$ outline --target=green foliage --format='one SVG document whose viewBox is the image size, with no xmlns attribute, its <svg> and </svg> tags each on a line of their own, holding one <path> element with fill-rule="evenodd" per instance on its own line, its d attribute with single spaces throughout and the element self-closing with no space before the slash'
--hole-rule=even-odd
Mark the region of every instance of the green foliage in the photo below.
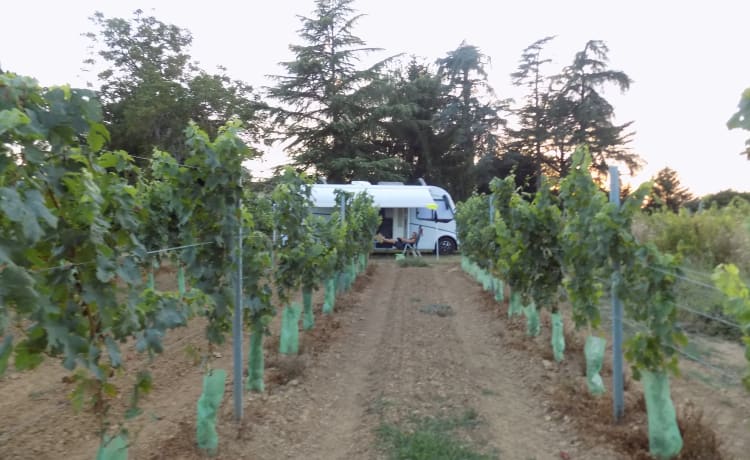
<svg viewBox="0 0 750 460">
<path fill-rule="evenodd" d="M 514 151 L 508 151 L 498 154 L 492 153 L 484 156 L 477 161 L 477 185 L 479 193 L 490 193 L 490 183 L 493 178 L 498 177 L 503 178 L 512 174 L 514 176 L 517 189 L 527 194 L 532 195 L 536 193 L 538 184 L 540 178 L 539 163 L 530 156 Z"/>
<path fill-rule="evenodd" d="M 628 132 L 631 122 L 618 125 L 614 123 L 614 109 L 602 92 L 608 86 L 616 86 L 622 91 L 628 90 L 631 80 L 625 72 L 610 69 L 608 62 L 609 49 L 603 41 L 589 40 L 575 56 L 572 63 L 555 75 L 546 74 L 542 69 L 550 60 L 543 58 L 544 48 L 554 37 L 545 37 L 529 46 L 522 55 L 518 70 L 513 75 L 515 85 L 526 87 L 528 92 L 523 106 L 515 110 L 520 122 L 520 129 L 509 131 L 511 139 L 510 148 L 534 158 L 540 171 L 552 177 L 564 177 L 570 172 L 573 153 L 579 144 L 588 144 L 592 158 L 591 167 L 602 175 L 606 174 L 609 162 L 623 162 L 631 172 L 637 170 L 641 163 L 639 157 L 627 149 L 632 134 Z"/>
<path fill-rule="evenodd" d="M 3 212 L 0 216 L 0 251 L 4 260 L 0 273 L 0 327 L 0 335 L 4 335 L 9 315 L 34 320 L 24 332 L 25 338 L 15 345 L 15 367 L 25 369 L 38 365 L 43 354 L 62 355 L 65 368 L 86 367 L 96 379 L 106 383 L 105 356 L 114 368 L 121 364 L 117 342 L 132 337 L 142 341 L 144 349 L 158 350 L 162 333 L 180 321 L 160 321 L 148 314 L 149 304 L 137 295 L 118 296 L 118 280 L 131 292 L 142 284 L 137 268 L 145 256 L 145 248 L 138 239 L 137 190 L 122 179 L 122 174 L 135 170 L 127 153 L 95 151 L 91 147 L 101 147 L 107 135 L 102 125 L 98 102 L 90 91 L 66 88 L 42 89 L 31 79 L 5 73 L 0 78 L 0 112 L 23 112 L 25 117 L 14 117 L 0 129 L 0 191 Z M 169 302 L 166 298 L 154 295 L 151 303 Z M 172 310 L 179 318 L 182 307 L 173 306 Z M 4 354 L 14 345 L 5 341 Z"/>
<path fill-rule="evenodd" d="M 542 182 L 530 206 L 518 206 L 521 223 L 517 231 L 520 243 L 526 249 L 523 260 L 527 262 L 523 269 L 532 275 L 529 280 L 529 295 L 539 307 L 546 308 L 557 312 L 557 303 L 559 299 L 559 290 L 562 280 L 560 243 L 559 238 L 561 231 L 561 212 L 549 186 L 546 182 Z"/>
<path fill-rule="evenodd" d="M 707 195 L 700 198 L 693 199 L 687 206 L 693 212 L 713 207 L 717 207 L 721 208 L 733 204 L 735 200 L 740 199 L 750 203 L 750 192 L 739 192 L 731 189 L 727 189 L 716 193 Z"/>
<path fill-rule="evenodd" d="M 359 17 L 351 7 L 352 0 L 316 0 L 315 17 L 301 17 L 302 27 L 299 33 L 304 44 L 289 46 L 296 59 L 281 63 L 288 75 L 276 77 L 278 84 L 270 89 L 270 96 L 278 101 L 280 106 L 273 109 L 274 123 L 283 129 L 282 139 L 292 141 L 289 151 L 297 167 L 308 169 L 328 178 L 330 183 L 344 183 L 351 179 L 370 180 L 391 180 L 404 178 L 399 173 L 399 161 L 386 154 L 373 142 L 372 133 L 376 132 L 380 116 L 377 107 L 381 106 L 384 98 L 379 72 L 387 61 L 380 62 L 367 69 L 357 69 L 355 64 L 363 55 L 378 49 L 366 47 L 364 41 L 353 34 L 352 30 Z"/>
<path fill-rule="evenodd" d="M 190 247 L 181 252 L 182 261 L 185 265 L 191 286 L 205 293 L 211 299 L 210 306 L 202 313 L 208 318 L 207 337 L 211 343 L 223 343 L 224 333 L 228 331 L 235 302 L 231 287 L 231 278 L 227 277 L 228 267 L 235 265 L 239 255 L 237 244 L 239 225 L 248 223 L 242 211 L 242 203 L 245 197 L 241 187 L 241 162 L 250 156 L 251 152 L 238 136 L 239 128 L 238 124 L 231 124 L 221 130 L 218 136 L 213 140 L 192 122 L 185 131 L 186 158 L 176 180 L 175 199 L 181 207 L 181 225 L 178 232 L 180 241 L 185 245 L 201 242 L 208 242 L 212 244 Z M 257 254 L 256 260 L 244 262 L 263 264 L 265 257 Z"/>
<path fill-rule="evenodd" d="M 708 272 L 720 264 L 735 263 L 743 272 L 750 273 L 750 203 L 738 199 L 730 205 L 722 208 L 712 207 L 693 214 L 684 209 L 677 214 L 669 212 L 656 212 L 649 215 L 639 215 L 635 220 L 633 231 L 639 240 L 653 243 L 661 251 L 680 255 L 686 264 Z"/>
<path fill-rule="evenodd" d="M 402 259 L 397 260 L 398 266 L 403 268 L 406 267 L 428 267 L 429 263 L 425 259 L 421 257 L 407 257 Z"/>
<path fill-rule="evenodd" d="M 743 334 L 743 341 L 746 347 L 745 354 L 746 359 L 750 362 L 750 290 L 740 276 L 740 270 L 733 264 L 722 265 L 717 266 L 712 277 L 717 288 L 721 290 L 727 297 L 727 301 L 725 305 L 725 311 L 739 323 Z M 743 379 L 744 386 L 750 391 L 750 369 Z"/>
<path fill-rule="evenodd" d="M 480 423 L 475 411 L 470 410 L 459 417 L 433 418 L 425 418 L 412 421 L 411 426 L 402 428 L 395 425 L 383 423 L 377 430 L 377 434 L 382 446 L 391 460 L 489 460 L 496 457 L 481 453 L 471 446 L 459 440 L 456 431 L 461 430 L 470 430 Z"/>
<path fill-rule="evenodd" d="M 551 118 L 551 90 L 547 91 L 549 84 L 549 77 L 543 73 L 543 67 L 552 61 L 542 57 L 544 46 L 556 37 L 548 36 L 534 42 L 523 51 L 517 71 L 511 74 L 514 86 L 526 88 L 527 92 L 524 98 L 524 104 L 514 111 L 519 120 L 519 128 L 507 130 L 512 141 L 511 148 L 520 153 L 525 157 L 533 159 L 535 176 L 541 175 L 552 133 Z"/>
<path fill-rule="evenodd" d="M 290 294 L 299 289 L 301 285 L 316 286 L 321 278 L 316 279 L 318 265 L 325 249 L 321 243 L 316 240 L 310 225 L 309 210 L 312 205 L 310 194 L 309 181 L 302 176 L 298 175 L 289 168 L 284 171 L 281 181 L 274 189 L 272 195 L 274 210 L 274 229 L 281 237 L 277 240 L 274 251 L 276 265 L 274 283 L 276 287 L 279 299 L 282 304 L 288 303 Z"/>
<path fill-rule="evenodd" d="M 445 172 L 450 172 L 443 176 L 441 181 L 457 200 L 468 198 L 476 186 L 475 158 L 495 152 L 499 142 L 495 131 L 506 122 L 499 115 L 499 111 L 504 108 L 504 103 L 488 101 L 486 95 L 492 95 L 493 91 L 487 82 L 487 74 L 485 69 L 488 59 L 478 47 L 462 42 L 458 48 L 448 52 L 446 56 L 437 60 L 438 69 L 437 74 L 442 80 L 444 87 L 444 93 L 442 107 L 438 117 L 442 129 L 450 134 L 451 141 L 441 160 Z"/>
<path fill-rule="evenodd" d="M 637 332 L 625 342 L 625 356 L 631 362 L 634 378 L 639 379 L 642 371 L 658 372 L 666 369 L 678 373 L 677 348 L 687 344 L 687 338 L 677 327 L 677 309 L 675 299 L 674 285 L 678 271 L 678 261 L 674 256 L 660 253 L 653 245 L 644 245 L 636 248 L 623 267 L 621 280 L 615 277 L 617 294 L 624 303 L 627 317 L 646 324 L 648 329 L 644 332 Z"/>
<path fill-rule="evenodd" d="M 79 387 L 77 401 L 90 392 L 98 405 L 117 392 L 107 381 L 110 369 L 123 366 L 118 343 L 132 337 L 139 351 L 161 352 L 164 331 L 183 325 L 196 311 L 210 316 L 209 336 L 216 340 L 228 313 L 224 284 L 227 262 L 232 260 L 226 242 L 233 241 L 236 225 L 232 220 L 231 204 L 239 200 L 238 172 L 233 176 L 221 175 L 221 163 L 238 171 L 247 151 L 230 126 L 212 143 L 196 128 L 188 129 L 188 143 L 194 149 L 183 167 L 166 153 L 156 153 L 150 178 L 133 188 L 122 177 L 135 170 L 127 153 L 94 151 L 102 147 L 108 135 L 99 122 L 98 105 L 91 92 L 66 88 L 42 90 L 31 80 L 4 73 L 0 82 L 4 104 L 2 113 L 22 111 L 26 117 L 4 117 L 1 158 L 2 214 L 0 221 L 3 263 L 0 275 L 2 299 L 0 367 L 4 372 L 13 349 L 15 366 L 22 371 L 40 364 L 43 354 L 61 355 L 68 370 L 82 365 L 92 373 Z M 140 266 L 147 260 L 145 242 L 159 248 L 179 240 L 193 242 L 204 238 L 215 243 L 212 251 L 185 251 L 193 286 L 207 291 L 210 302 L 196 288 L 187 296 L 142 289 Z M 34 320 L 16 345 L 5 329 L 10 314 Z M 118 283 L 125 286 L 127 296 L 119 295 Z M 142 393 L 148 388 L 140 384 L 134 394 Z M 193 228 L 184 223 L 192 218 Z"/>
<path fill-rule="evenodd" d="M 154 148 L 168 150 L 181 161 L 187 148 L 182 132 L 188 122 L 193 121 L 212 138 L 218 135 L 221 127 L 235 117 L 245 121 L 241 134 L 246 138 L 258 133 L 259 114 L 263 107 L 251 87 L 240 81 L 233 80 L 224 73 L 210 74 L 198 68 L 188 52 L 192 41 L 190 32 L 177 26 L 164 23 L 137 10 L 132 19 L 108 18 L 98 11 L 91 19 L 97 31 L 85 34 L 92 42 L 92 56 L 84 63 L 97 73 L 101 86 L 99 92 L 104 108 L 104 116 L 111 134 L 111 146 L 115 149 L 123 149 L 136 156 L 149 157 Z M 95 136 L 97 143 L 103 138 Z"/>
<path fill-rule="evenodd" d="M 379 109 L 382 113 L 380 124 L 383 130 L 382 139 L 377 140 L 381 147 L 401 159 L 403 172 L 408 181 L 413 182 L 420 178 L 431 184 L 444 184 L 443 178 L 452 173 L 441 162 L 451 144 L 451 133 L 444 130 L 436 121 L 440 119 L 440 112 L 443 107 L 446 87 L 431 66 L 412 57 L 409 62 L 398 67 L 387 75 L 389 86 L 387 91 L 388 101 Z"/>
<path fill-rule="evenodd" d="M 482 255 L 494 252 L 494 238 L 486 231 L 489 227 L 490 218 L 489 211 L 489 201 L 490 197 L 483 195 L 473 195 L 464 201 L 457 204 L 456 219 L 460 223 L 457 227 L 457 235 L 461 243 L 462 254 L 470 259 L 475 261 L 479 264 L 484 264 L 483 268 L 488 268 L 489 261 Z"/>
<path fill-rule="evenodd" d="M 227 291 L 227 270 L 237 258 L 233 248 L 239 222 L 241 162 L 249 156 L 249 150 L 239 138 L 237 124 L 222 128 L 214 141 L 192 124 L 186 131 L 187 157 L 182 165 L 166 152 L 156 152 L 149 174 L 141 175 L 126 152 L 101 150 L 109 135 L 102 125 L 98 102 L 90 91 L 67 88 L 40 89 L 34 80 L 6 73 L 0 76 L 0 112 L 4 121 L 0 143 L 0 277 L 0 370 L 5 371 L 12 352 L 17 370 L 31 369 L 40 363 L 44 355 L 60 356 L 66 369 L 82 368 L 73 397 L 79 406 L 88 400 L 102 417 L 108 412 L 107 400 L 117 396 L 118 391 L 108 378 L 124 364 L 118 344 L 130 339 L 140 352 L 159 353 L 166 330 L 185 325 L 189 318 L 199 313 L 209 317 L 208 337 L 215 342 L 221 341 L 233 303 Z M 206 245 L 190 247 L 181 253 L 193 289 L 183 295 L 143 287 L 142 267 L 153 268 L 144 241 L 152 248 L 175 244 L 210 243 L 210 251 Z M 127 417 L 137 416 L 139 395 L 150 389 L 150 378 L 139 377 Z M 12 320 L 29 324 L 16 342 L 7 329 Z M 248 251 L 253 269 L 262 266 L 263 257 Z M 135 175 L 141 178 L 134 186 L 124 178 Z"/>
<path fill-rule="evenodd" d="M 598 217 L 608 202 L 607 198 L 594 181 L 590 171 L 590 156 L 585 148 L 580 148 L 574 153 L 570 174 L 561 182 L 560 195 L 564 210 L 563 225 L 560 240 L 563 257 L 564 285 L 573 310 L 572 318 L 577 327 L 589 324 L 595 328 L 599 326 L 600 320 L 599 304 L 604 291 L 604 285 L 599 279 L 607 274 L 608 270 L 603 266 L 602 261 L 608 257 L 607 246 L 601 244 L 599 238 L 599 228 L 590 224 L 596 221 L 603 222 Z"/>
<path fill-rule="evenodd" d="M 350 237 L 355 242 L 357 250 L 355 254 L 368 254 L 372 248 L 373 236 L 381 223 L 377 207 L 375 208 L 373 199 L 367 193 L 361 193 L 355 196 L 351 204 L 349 213 L 350 217 Z"/>
<path fill-rule="evenodd" d="M 738 110 L 730 119 L 727 123 L 727 127 L 730 129 L 743 129 L 750 132 L 750 88 L 746 88 L 743 92 L 738 106 Z M 742 153 L 750 159 L 750 138 L 746 142 L 746 148 Z"/>
<path fill-rule="evenodd" d="M 495 245 L 498 250 L 494 253 L 488 253 L 501 279 L 507 281 L 511 287 L 512 292 L 517 293 L 521 296 L 524 304 L 532 303 L 530 298 L 534 274 L 527 270 L 534 264 L 531 253 L 525 250 L 523 230 L 529 225 L 534 223 L 529 220 L 534 217 L 534 213 L 531 209 L 531 204 L 515 191 L 515 176 L 511 175 L 501 180 L 495 179 L 491 182 L 492 198 L 496 212 L 494 221 Z"/>
<path fill-rule="evenodd" d="M 531 327 L 535 316 L 535 304 L 556 311 L 560 284 L 564 286 L 573 305 L 573 318 L 578 326 L 599 324 L 600 316 L 597 306 L 604 290 L 600 277 L 611 278 L 628 316 L 646 325 L 646 330 L 636 335 L 626 343 L 626 353 L 637 378 L 642 370 L 656 371 L 666 369 L 677 370 L 675 351 L 686 339 L 677 328 L 674 282 L 678 273 L 676 257 L 662 254 L 653 246 L 639 243 L 631 232 L 633 217 L 639 213 L 645 197 L 650 192 L 650 184 L 644 184 L 619 207 L 609 202 L 592 178 L 592 160 L 587 148 L 579 148 L 574 154 L 570 174 L 559 184 L 559 203 L 547 182 L 542 182 L 531 203 L 516 192 L 515 178 L 494 179 L 491 183 L 495 225 L 488 226 L 488 206 L 482 198 L 474 197 L 459 205 L 457 220 L 466 255 L 482 268 L 491 268 L 494 274 L 508 283 L 513 291 L 528 306 L 526 312 Z"/>
<path fill-rule="evenodd" d="M 186 127 L 179 156 L 157 149 L 141 171 L 127 152 L 103 150 L 110 136 L 103 124 L 99 104 L 93 92 L 65 87 L 42 89 L 34 80 L 7 73 L 0 75 L 0 350 L 0 375 L 12 361 L 18 370 L 33 369 L 47 355 L 59 357 L 66 369 L 76 370 L 73 406 L 91 405 L 99 417 L 103 433 L 108 425 L 109 402 L 121 393 L 110 379 L 124 364 L 119 344 L 131 341 L 138 352 L 162 353 L 166 331 L 184 325 L 197 314 L 207 318 L 206 336 L 211 343 L 223 343 L 234 309 L 243 307 L 252 324 L 256 349 L 251 376 L 262 389 L 262 337 L 273 315 L 270 282 L 275 280 L 281 296 L 300 286 L 303 274 L 317 271 L 316 276 L 343 271 L 369 249 L 379 218 L 367 196 L 345 197 L 348 211 L 341 221 L 322 222 L 309 217 L 308 182 L 289 171 L 270 196 L 243 189 L 243 162 L 255 154 L 241 139 L 243 128 L 236 120 L 220 127 L 214 138 L 192 122 Z M 178 292 L 160 292 L 153 282 L 153 272 L 166 252 L 191 286 Z M 139 372 L 124 418 L 140 416 L 139 400 L 153 385 L 150 374 Z M 275 250 L 280 255 L 275 273 L 271 271 L 272 229 L 283 231 L 284 238 Z M 239 261 L 243 266 L 242 305 L 237 305 L 233 288 L 237 288 Z M 25 325 L 18 338 L 11 334 L 9 324 Z M 306 268 L 302 265 L 315 259 L 316 251 L 323 256 Z M 317 225 L 325 231 L 314 235 Z"/>
<path fill-rule="evenodd" d="M 682 207 L 694 198 L 687 188 L 681 186 L 679 179 L 676 172 L 670 168 L 666 167 L 659 171 L 656 177 L 652 179 L 654 185 L 652 193 L 646 206 L 647 209 L 665 209 L 676 213 Z"/>
</svg>

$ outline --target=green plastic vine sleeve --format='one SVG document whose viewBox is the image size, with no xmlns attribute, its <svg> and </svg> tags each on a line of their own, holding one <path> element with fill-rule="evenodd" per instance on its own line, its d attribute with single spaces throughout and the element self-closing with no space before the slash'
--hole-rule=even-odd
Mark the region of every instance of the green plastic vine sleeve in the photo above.
<svg viewBox="0 0 750 460">
<path fill-rule="evenodd" d="M 325 297 L 323 306 L 322 311 L 325 314 L 329 314 L 333 312 L 335 302 L 336 292 L 336 280 L 335 276 L 330 278 L 326 282 L 325 293 Z"/>
<path fill-rule="evenodd" d="M 264 332 L 260 319 L 254 319 L 252 326 L 252 330 L 250 336 L 250 348 L 248 356 L 248 379 L 246 385 L 246 389 L 250 391 L 260 392 L 264 392 L 264 369 L 263 338 Z"/>
<path fill-rule="evenodd" d="M 495 278 L 493 282 L 494 286 L 494 295 L 496 302 L 501 303 L 504 301 L 504 283 L 502 280 Z"/>
<path fill-rule="evenodd" d="M 586 362 L 586 372 L 588 389 L 591 394 L 596 396 L 604 394 L 606 391 L 600 372 L 604 358 L 606 347 L 606 339 L 594 336 L 588 336 L 584 347 L 584 351 Z"/>
<path fill-rule="evenodd" d="M 510 298 L 508 313 L 508 317 L 511 318 L 515 316 L 521 315 L 523 312 L 523 308 L 521 304 L 521 298 L 520 293 L 512 292 Z"/>
<path fill-rule="evenodd" d="M 105 435 L 101 443 L 96 456 L 96 460 L 128 460 L 128 441 L 126 433 L 121 433 L 116 436 L 112 437 L 109 435 Z"/>
<path fill-rule="evenodd" d="M 534 302 L 531 302 L 530 304 L 522 309 L 526 317 L 527 321 L 527 335 L 534 337 L 539 335 L 541 330 L 540 325 L 539 317 L 539 313 L 537 308 Z"/>
<path fill-rule="evenodd" d="M 215 455 L 218 447 L 218 435 L 216 429 L 216 417 L 223 398 L 226 378 L 226 371 L 219 369 L 215 369 L 204 375 L 203 382 L 203 391 L 197 403 L 197 443 L 200 448 L 210 455 Z"/>
<path fill-rule="evenodd" d="M 280 336 L 279 351 L 281 354 L 290 355 L 296 355 L 299 351 L 299 320 L 302 307 L 298 304 L 293 304 L 286 307 L 282 314 L 282 323 Z"/>
<path fill-rule="evenodd" d="M 649 448 L 651 455 L 658 459 L 670 459 L 676 456 L 682 448 L 683 442 L 676 419 L 676 412 L 671 398 L 668 375 L 665 371 L 657 372 L 642 371 L 642 378 L 647 411 L 649 439 Z"/>
<path fill-rule="evenodd" d="M 312 303 L 312 295 L 313 293 L 311 288 L 303 288 L 302 294 L 304 311 L 303 322 L 303 326 L 304 330 L 309 330 L 313 328 L 315 323 L 313 308 Z"/>
<path fill-rule="evenodd" d="M 177 275 L 178 291 L 180 295 L 184 295 L 186 291 L 185 278 L 184 268 L 181 264 L 178 269 Z"/>
<path fill-rule="evenodd" d="M 563 360 L 565 347 L 564 328 L 563 318 L 560 312 L 556 312 L 551 314 L 552 328 L 551 343 L 553 350 L 554 358 L 556 362 L 560 362 Z"/>
</svg>

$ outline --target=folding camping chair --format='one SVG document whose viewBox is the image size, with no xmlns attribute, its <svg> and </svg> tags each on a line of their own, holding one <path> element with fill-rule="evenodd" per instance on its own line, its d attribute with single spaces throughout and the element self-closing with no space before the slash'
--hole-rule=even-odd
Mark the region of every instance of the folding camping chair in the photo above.
<svg viewBox="0 0 750 460">
<path fill-rule="evenodd" d="M 423 232 L 421 225 L 416 233 L 416 237 L 414 243 L 405 243 L 403 251 L 403 255 L 407 255 L 410 251 L 413 256 L 417 257 L 421 257 L 421 254 L 418 248 L 418 244 L 420 240 Z"/>
</svg>

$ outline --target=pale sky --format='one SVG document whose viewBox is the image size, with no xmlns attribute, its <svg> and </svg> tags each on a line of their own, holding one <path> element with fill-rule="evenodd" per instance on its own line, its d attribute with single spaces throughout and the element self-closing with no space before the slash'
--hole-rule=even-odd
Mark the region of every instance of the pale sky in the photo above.
<svg viewBox="0 0 750 460">
<path fill-rule="evenodd" d="M 735 111 L 742 90 L 750 85 L 750 43 L 747 39 L 750 0 L 681 1 L 531 0 L 509 2 L 486 0 L 356 0 L 353 7 L 365 15 L 353 32 L 370 45 L 386 50 L 377 57 L 400 53 L 413 54 L 434 61 L 466 40 L 490 57 L 489 80 L 499 97 L 519 97 L 518 90 L 511 86 L 509 74 L 514 71 L 523 48 L 546 35 L 558 35 L 548 48 L 552 72 L 568 64 L 589 39 L 605 40 L 610 49 L 611 68 L 626 71 L 635 82 L 628 93 L 608 92 L 619 121 L 635 121 L 633 149 L 649 164 L 632 180 L 640 184 L 666 165 L 677 171 L 683 183 L 698 195 L 729 188 L 750 192 L 750 161 L 738 154 L 750 133 L 727 130 L 725 123 Z M 3 69 L 35 77 L 44 85 L 69 83 L 79 87 L 94 78 L 80 71 L 89 41 L 79 34 L 95 30 L 87 18 L 95 11 L 126 18 L 138 7 L 161 20 L 190 30 L 194 38 L 191 54 L 209 72 L 219 65 L 227 67 L 229 75 L 258 87 L 270 84 L 265 75 L 282 73 L 277 63 L 292 58 L 287 45 L 300 42 L 296 33 L 301 24 L 295 15 L 311 15 L 314 0 L 238 1 L 215 0 L 211 2 L 110 0 L 41 0 L 24 2 L 5 2 L 0 9 L 3 25 L 0 29 L 0 64 Z M 267 168 L 280 162 L 278 154 L 263 164 Z"/>
</svg>

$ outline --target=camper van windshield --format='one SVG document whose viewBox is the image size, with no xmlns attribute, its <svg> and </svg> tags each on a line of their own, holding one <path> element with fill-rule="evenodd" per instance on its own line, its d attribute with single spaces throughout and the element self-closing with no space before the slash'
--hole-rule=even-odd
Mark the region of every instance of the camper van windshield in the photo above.
<svg viewBox="0 0 750 460">
<path fill-rule="evenodd" d="M 451 222 L 454 218 L 454 214 L 448 203 L 443 199 L 434 199 L 438 209 L 426 208 L 416 208 L 416 218 L 423 220 L 427 220 L 441 222 Z"/>
<path fill-rule="evenodd" d="M 445 204 L 446 208 L 451 210 L 453 214 L 456 214 L 453 212 L 455 209 L 455 205 L 452 200 L 450 196 L 446 194 L 444 194 L 442 200 Z"/>
<path fill-rule="evenodd" d="M 450 201 L 444 197 L 443 199 L 434 200 L 438 206 L 437 213 L 437 220 L 445 222 L 453 220 L 454 216 Z"/>
</svg>

